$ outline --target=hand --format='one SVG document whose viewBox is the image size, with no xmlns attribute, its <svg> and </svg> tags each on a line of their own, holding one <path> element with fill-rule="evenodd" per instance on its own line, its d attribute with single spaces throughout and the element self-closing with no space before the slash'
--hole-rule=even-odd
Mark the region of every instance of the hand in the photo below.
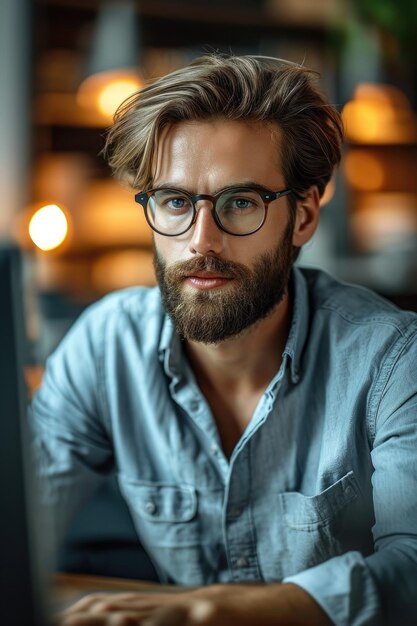
<svg viewBox="0 0 417 626">
<path fill-rule="evenodd" d="M 300 626 L 305 625 L 326 626 L 331 623 L 326 615 L 309 595 L 296 585 L 286 584 L 230 584 L 228 585 L 215 585 L 188 591 L 130 593 L 122 594 L 94 594 L 84 598 L 59 616 L 57 626 L 233 626 L 237 624 L 241 626 L 275 626 L 282 624 L 289 626 Z"/>
<path fill-rule="evenodd" d="M 147 618 L 152 615 L 161 607 L 175 607 L 175 596 L 183 595 L 183 592 L 174 590 L 170 592 L 159 592 L 157 587 L 155 592 L 101 593 L 89 594 L 58 615 L 54 623 L 58 626 L 135 626 L 142 623 Z"/>
</svg>

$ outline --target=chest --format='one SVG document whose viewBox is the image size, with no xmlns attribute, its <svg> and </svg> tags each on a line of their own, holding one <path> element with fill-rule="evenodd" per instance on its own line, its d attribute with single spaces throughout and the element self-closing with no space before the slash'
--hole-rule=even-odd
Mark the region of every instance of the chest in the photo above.
<svg viewBox="0 0 417 626">
<path fill-rule="evenodd" d="M 256 392 L 252 392 L 241 390 L 236 393 L 221 394 L 211 390 L 205 393 L 206 400 L 211 410 L 218 431 L 224 454 L 229 458 L 252 418 L 263 394 L 263 389 Z"/>
</svg>

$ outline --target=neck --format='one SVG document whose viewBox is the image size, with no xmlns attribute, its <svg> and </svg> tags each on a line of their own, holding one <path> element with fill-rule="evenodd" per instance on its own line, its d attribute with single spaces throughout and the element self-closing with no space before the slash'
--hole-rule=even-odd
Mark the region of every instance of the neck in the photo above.
<svg viewBox="0 0 417 626">
<path fill-rule="evenodd" d="M 261 320 L 236 337 L 230 338 L 218 344 L 204 344 L 192 341 L 186 341 L 185 350 L 198 379 L 207 381 L 214 387 L 221 385 L 224 389 L 230 387 L 235 389 L 241 386 L 257 389 L 261 387 L 266 387 L 279 368 L 289 331 L 291 312 L 290 299 L 287 292 L 283 299 L 265 319 Z"/>
</svg>

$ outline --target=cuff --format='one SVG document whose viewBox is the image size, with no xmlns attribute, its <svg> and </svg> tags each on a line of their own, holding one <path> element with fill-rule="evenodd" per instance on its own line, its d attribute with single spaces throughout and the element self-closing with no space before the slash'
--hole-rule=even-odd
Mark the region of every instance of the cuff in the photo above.
<svg viewBox="0 0 417 626">
<path fill-rule="evenodd" d="M 287 577 L 281 582 L 295 584 L 306 590 L 326 613 L 336 626 L 377 626 L 382 623 L 377 589 L 363 556 L 358 552 L 349 552 L 341 556 L 336 557 L 292 576 Z"/>
</svg>

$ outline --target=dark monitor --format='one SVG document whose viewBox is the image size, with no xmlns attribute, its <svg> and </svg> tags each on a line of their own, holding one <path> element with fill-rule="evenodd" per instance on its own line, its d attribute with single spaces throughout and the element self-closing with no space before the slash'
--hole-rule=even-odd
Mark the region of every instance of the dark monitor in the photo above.
<svg viewBox="0 0 417 626">
<path fill-rule="evenodd" d="M 41 594 L 42 578 L 38 566 L 39 561 L 36 557 L 33 513 L 29 496 L 32 490 L 28 481 L 30 476 L 26 421 L 26 407 L 27 401 L 23 373 L 26 337 L 23 312 L 21 262 L 19 251 L 11 246 L 0 244 L 0 503 L 0 593 L 1 623 L 10 626 L 43 626 Z"/>
</svg>

